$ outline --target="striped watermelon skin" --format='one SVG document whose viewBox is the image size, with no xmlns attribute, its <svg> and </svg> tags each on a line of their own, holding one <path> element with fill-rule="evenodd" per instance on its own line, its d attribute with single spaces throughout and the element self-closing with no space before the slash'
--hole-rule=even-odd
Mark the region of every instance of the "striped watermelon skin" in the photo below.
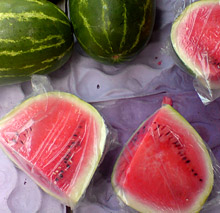
<svg viewBox="0 0 220 213">
<path fill-rule="evenodd" d="M 112 64 L 130 60 L 142 50 L 149 40 L 153 29 L 155 17 L 155 0 L 113 0 L 109 1 L 105 0 L 69 0 L 70 15 L 75 35 L 83 50 L 91 57 L 101 62 Z"/>
<path fill-rule="evenodd" d="M 8 0 L 6 1 L 0 1 L 0 85 L 18 83 L 29 80 L 33 74 L 46 74 L 58 69 L 67 62 L 71 55 L 74 42 L 73 41 L 73 36 L 71 23 L 63 11 L 51 2 L 44 0 Z"/>
</svg>

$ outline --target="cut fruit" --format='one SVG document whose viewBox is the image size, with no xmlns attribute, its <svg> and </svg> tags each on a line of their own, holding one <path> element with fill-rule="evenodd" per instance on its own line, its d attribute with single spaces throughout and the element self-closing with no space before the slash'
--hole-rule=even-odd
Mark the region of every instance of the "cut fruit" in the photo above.
<svg viewBox="0 0 220 213">
<path fill-rule="evenodd" d="M 112 185 L 117 195 L 129 206 L 141 212 L 196 212 L 200 210 L 212 190 L 214 178 L 212 162 L 207 149 L 202 139 L 189 123 L 176 111 L 169 105 L 163 105 L 155 114 L 148 119 L 144 121 L 129 140 L 120 155 L 115 165 L 112 177 Z"/>
<path fill-rule="evenodd" d="M 98 112 L 90 105 L 71 94 L 60 92 L 49 92 L 28 99 L 22 103 L 5 116 L 0 122 L 0 145 L 9 157 L 40 186 L 48 193 L 60 200 L 64 204 L 73 208 L 85 191 L 98 165 L 104 149 L 106 137 L 106 127 L 104 121 Z"/>
<path fill-rule="evenodd" d="M 188 6 L 175 21 L 172 26 L 171 33 L 171 40 L 173 48 L 178 57 L 183 63 L 189 71 L 195 75 L 199 80 L 209 88 L 213 89 L 220 88 L 220 51 L 219 44 L 220 28 L 218 27 L 220 24 L 220 6 L 219 1 L 211 0 L 202 0 L 193 3 Z"/>
</svg>

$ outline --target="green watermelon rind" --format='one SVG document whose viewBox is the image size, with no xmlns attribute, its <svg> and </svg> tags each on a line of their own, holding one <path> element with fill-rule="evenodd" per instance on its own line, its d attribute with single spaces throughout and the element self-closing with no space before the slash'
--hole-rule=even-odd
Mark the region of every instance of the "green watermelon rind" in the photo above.
<svg viewBox="0 0 220 213">
<path fill-rule="evenodd" d="M 7 151 L 5 147 L 0 142 L 0 147 L 6 154 L 14 163 L 40 186 L 45 192 L 59 200 L 62 203 L 72 208 L 75 206 L 82 196 L 89 184 L 98 166 L 104 150 L 107 132 L 107 128 L 103 119 L 99 113 L 93 106 L 82 100 L 76 96 L 69 93 L 61 92 L 49 92 L 47 93 L 41 94 L 30 98 L 26 100 L 17 106 L 0 120 L 0 130 L 2 126 L 3 128 L 5 123 L 18 113 L 20 109 L 24 108 L 30 104 L 34 103 L 35 101 L 42 100 L 42 98 L 48 99 L 46 97 L 53 96 L 68 100 L 70 103 L 70 99 L 75 105 L 77 103 L 84 111 L 88 112 L 90 111 L 92 116 L 96 117 L 97 124 L 98 122 L 100 126 L 100 138 L 99 142 L 97 146 L 97 154 L 90 161 L 87 169 L 84 171 L 81 179 L 74 183 L 74 188 L 77 184 L 77 191 L 75 187 L 73 190 L 68 191 L 68 195 L 65 197 L 59 196 L 51 191 L 47 188 L 41 185 L 42 184 L 32 177 L 23 167 L 18 164 L 11 154 Z"/>
<path fill-rule="evenodd" d="M 144 0 L 143 2 L 127 1 L 119 1 L 115 0 L 110 2 L 105 0 L 87 1 L 70 0 L 69 2 L 70 12 L 70 20 L 71 20 L 76 38 L 81 47 L 87 55 L 99 62 L 106 64 L 116 64 L 131 60 L 142 51 L 149 41 L 154 27 L 156 6 L 154 0 Z"/>
<path fill-rule="evenodd" d="M 74 45 L 72 27 L 71 22 L 63 11 L 57 5 L 45 0 L 30 0 L 32 1 L 25 0 L 23 1 L 9 0 L 7 1 L 0 1 L 0 10 L 1 16 L 0 25 L 1 29 L 0 38 L 0 85 L 14 84 L 30 80 L 31 76 L 34 74 L 48 74 L 60 68 L 68 61 L 72 54 L 72 50 Z M 10 5 L 10 10 L 7 9 Z"/>
<path fill-rule="evenodd" d="M 207 164 L 206 164 L 208 176 L 208 181 L 203 193 L 200 194 L 200 196 L 192 207 L 191 209 L 187 209 L 187 210 L 183 212 L 199 212 L 203 206 L 212 190 L 214 182 L 214 177 L 213 166 L 211 158 L 208 149 L 200 135 L 196 132 L 196 131 L 182 115 L 177 112 L 174 108 L 169 105 L 164 105 L 161 109 L 163 108 L 176 122 L 180 123 L 185 127 L 188 129 L 189 135 L 192 135 L 198 143 L 201 148 L 202 148 Z M 116 194 L 125 204 L 138 211 L 143 212 L 154 212 L 156 213 L 161 210 L 156 208 L 149 203 L 149 206 L 145 205 L 140 201 L 133 195 L 128 192 L 125 191 L 126 189 L 121 188 L 117 183 L 115 179 L 117 174 L 117 169 L 121 169 L 116 167 L 120 161 L 120 158 L 122 154 L 126 148 L 126 146 L 141 127 L 148 119 L 147 119 L 141 123 L 139 127 L 133 134 L 129 139 L 124 147 L 121 152 L 114 166 L 112 174 L 111 181 L 113 188 Z M 165 212 L 169 213 L 170 211 Z M 151 118 L 154 116 L 153 114 Z M 156 111 L 155 114 L 157 113 Z"/>
<path fill-rule="evenodd" d="M 170 36 L 171 43 L 173 51 L 175 54 L 174 58 L 175 58 L 177 63 L 183 70 L 188 72 L 191 76 L 195 77 L 206 87 L 212 89 L 216 89 L 220 88 L 220 84 L 218 83 L 213 82 L 208 79 L 208 75 L 206 77 L 202 71 L 201 72 L 199 67 L 195 67 L 197 66 L 192 62 L 189 59 L 182 49 L 183 48 L 178 48 L 176 40 L 176 36 L 175 34 L 176 30 L 181 22 L 186 21 L 184 20 L 188 18 L 188 16 L 192 11 L 200 6 L 212 4 L 217 4 L 219 3 L 214 0 L 200 0 L 202 1 L 197 1 L 192 3 L 185 8 L 182 12 L 175 20 L 172 25 Z"/>
</svg>

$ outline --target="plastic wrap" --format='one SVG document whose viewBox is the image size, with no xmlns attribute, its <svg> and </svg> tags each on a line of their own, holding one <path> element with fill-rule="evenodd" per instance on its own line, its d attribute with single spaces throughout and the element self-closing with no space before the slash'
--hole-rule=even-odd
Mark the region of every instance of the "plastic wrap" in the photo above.
<svg viewBox="0 0 220 213">
<path fill-rule="evenodd" d="M 194 77 L 194 87 L 203 103 L 208 104 L 212 101 L 220 97 L 220 65 L 219 58 L 220 54 L 219 41 L 220 30 L 219 29 L 220 21 L 219 17 L 220 9 L 220 5 L 219 1 L 205 0 L 196 1 L 188 0 L 179 0 L 175 5 L 176 13 L 176 17 L 172 25 L 171 34 L 171 48 L 173 48 L 173 57 L 181 69 L 186 71 Z"/>
<path fill-rule="evenodd" d="M 206 143 L 209 152 L 213 163 L 213 168 L 215 176 L 214 187 L 211 194 L 200 212 L 207 213 L 218 213 L 220 208 L 219 187 L 220 189 L 218 162 L 220 159 L 220 152 L 219 145 L 220 135 L 219 131 L 220 123 L 219 115 L 220 105 L 218 101 L 211 103 L 207 106 L 203 105 L 195 91 L 192 90 L 184 92 L 170 89 L 165 93 L 161 93 L 157 95 L 147 96 L 97 103 L 95 105 L 104 116 L 107 121 L 118 131 L 118 138 L 120 145 L 107 153 L 96 173 L 88 189 L 84 198 L 80 204 L 74 211 L 74 213 L 86 213 L 90 211 L 104 213 L 112 213 L 116 212 L 129 213 L 127 212 L 133 213 L 137 211 L 125 205 L 116 195 L 111 184 L 111 179 L 113 168 L 121 151 L 131 136 L 145 119 L 152 116 L 160 107 L 164 95 L 172 97 L 174 109 L 178 110 L 179 113 L 185 117 L 201 136 Z M 188 78 L 179 80 L 179 81 L 187 85 L 186 81 L 192 81 Z M 180 76 L 176 76 L 177 80 Z"/>
<path fill-rule="evenodd" d="M 57 91 L 53 91 L 53 89 L 45 76 L 33 76 L 32 81 L 34 91 L 20 104 L 2 118 L 0 122 L 0 146 L 15 164 L 36 182 L 44 191 L 58 199 L 62 203 L 69 206 L 73 209 L 83 196 L 85 191 L 89 184 L 95 171 L 102 159 L 103 154 L 108 147 L 107 140 L 110 142 L 114 141 L 112 128 L 111 133 L 104 120 L 95 108 L 71 94 Z M 38 201 L 40 202 L 41 196 L 36 195 L 35 202 L 39 197 Z M 9 199 L 9 204 L 16 201 Z"/>
<path fill-rule="evenodd" d="M 16 167 L 8 158 L 4 152 L 0 149 L 0 212 L 9 213 L 25 213 L 34 212 L 45 213 L 49 213 L 54 210 L 58 213 L 66 213 L 66 207 L 49 195 L 45 193 L 41 190 L 37 186 L 30 178 L 18 169 Z M 0 97 L 1 101 L 0 112 L 0 117 L 2 117 L 24 99 L 24 95 L 19 85 L 7 86 L 1 88 L 1 93 Z"/>
<path fill-rule="evenodd" d="M 117 161 L 114 168 L 112 178 L 112 184 L 116 193 L 124 203 L 140 212 L 198 212 L 202 208 L 207 211 L 210 204 L 215 205 L 216 199 L 219 199 L 218 195 L 220 191 L 219 183 L 220 179 L 219 165 L 208 147 L 182 116 L 170 107 L 170 101 L 164 105 L 149 118 L 145 120 L 130 138 L 126 144 Z M 208 201 L 203 208 L 203 204 L 208 197 Z"/>
</svg>

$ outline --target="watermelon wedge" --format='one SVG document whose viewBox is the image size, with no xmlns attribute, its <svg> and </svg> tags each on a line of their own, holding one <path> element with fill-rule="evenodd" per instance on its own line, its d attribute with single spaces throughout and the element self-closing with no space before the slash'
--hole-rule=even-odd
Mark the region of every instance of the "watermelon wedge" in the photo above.
<svg viewBox="0 0 220 213">
<path fill-rule="evenodd" d="M 104 149 L 106 137 L 106 127 L 104 121 L 95 108 L 71 94 L 60 92 L 49 92 L 32 97 L 20 104 L 0 120 L 0 146 L 17 166 L 25 172 L 45 191 L 58 199 L 64 204 L 73 208 L 85 191 L 98 165 Z"/>
<path fill-rule="evenodd" d="M 219 15 L 220 13 L 220 6 L 219 1 L 213 0 L 200 0 L 189 5 L 174 22 L 172 26 L 171 33 L 171 40 L 173 48 L 176 54 L 180 60 L 185 66 L 189 72 L 197 77 L 202 84 L 211 89 L 216 89 L 220 88 L 220 50 L 219 45 L 220 27 L 219 29 L 220 21 Z"/>
<path fill-rule="evenodd" d="M 168 213 L 173 212 L 197 212 L 201 209 L 212 189 L 213 185 L 213 168 L 211 159 L 208 151 L 202 139 L 189 123 L 176 111 L 170 105 L 166 104 L 161 107 L 157 112 L 148 119 L 144 121 L 128 141 L 121 153 L 115 165 L 112 176 L 112 185 L 117 195 L 124 203 L 140 212 L 164 212 Z"/>
</svg>

